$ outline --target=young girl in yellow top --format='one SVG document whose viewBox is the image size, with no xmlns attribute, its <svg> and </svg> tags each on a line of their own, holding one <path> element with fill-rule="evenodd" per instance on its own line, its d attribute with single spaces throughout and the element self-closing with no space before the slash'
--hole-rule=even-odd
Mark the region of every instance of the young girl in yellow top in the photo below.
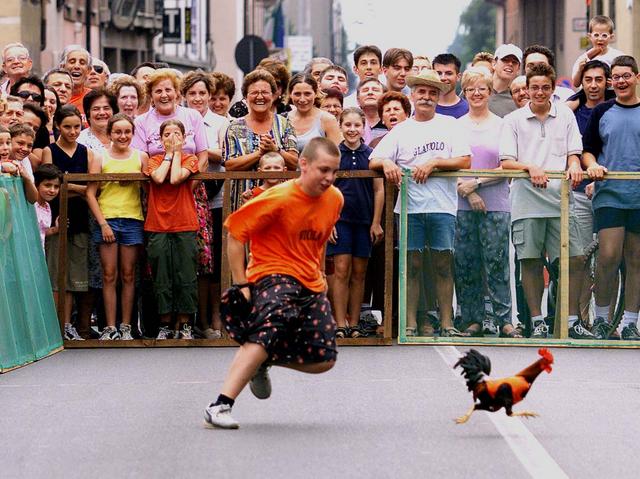
<svg viewBox="0 0 640 479">
<path fill-rule="evenodd" d="M 103 298 L 107 325 L 101 335 L 100 340 L 111 340 L 116 339 L 131 340 L 131 317 L 135 288 L 135 267 L 139 248 L 143 243 L 143 217 L 140 193 L 140 186 L 138 182 L 114 182 L 89 182 L 86 195 L 89 206 L 100 227 L 94 234 L 94 241 L 100 245 L 100 254 L 103 272 Z M 107 126 L 107 132 L 111 141 L 110 147 L 101 155 L 96 155 L 89 165 L 89 173 L 141 173 L 146 166 L 148 157 L 145 153 L 130 147 L 135 127 L 132 119 L 124 114 L 117 114 L 110 119 Z M 121 301 L 122 311 L 122 322 L 119 332 L 116 328 L 116 287 L 118 276 L 122 283 Z"/>
</svg>

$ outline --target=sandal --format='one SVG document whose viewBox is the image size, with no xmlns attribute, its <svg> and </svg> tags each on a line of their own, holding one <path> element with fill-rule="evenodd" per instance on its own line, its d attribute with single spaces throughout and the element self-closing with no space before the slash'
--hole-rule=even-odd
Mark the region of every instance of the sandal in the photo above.
<svg viewBox="0 0 640 479">
<path fill-rule="evenodd" d="M 336 332 L 335 334 L 336 338 L 345 338 L 347 335 L 347 329 L 344 327 L 338 327 L 336 328 Z"/>
<path fill-rule="evenodd" d="M 363 333 L 358 325 L 354 327 L 350 328 L 348 332 L 348 336 L 351 338 L 357 338 L 363 336 Z"/>
<path fill-rule="evenodd" d="M 468 335 L 466 331 L 464 332 L 459 331 L 457 328 L 453 327 L 449 327 L 447 328 L 442 328 L 440 334 L 441 337 L 467 337 Z"/>
<path fill-rule="evenodd" d="M 501 328 L 499 337 L 502 338 L 523 338 L 523 332 L 520 325 L 514 327 L 511 325 L 507 324 Z M 509 327 L 507 326 L 511 326 L 513 328 L 508 332 L 505 331 L 505 327 Z"/>
<path fill-rule="evenodd" d="M 481 324 L 475 323 L 474 323 L 465 329 L 462 333 L 464 336 L 473 337 L 482 337 L 484 336 L 483 332 L 483 328 Z"/>
</svg>

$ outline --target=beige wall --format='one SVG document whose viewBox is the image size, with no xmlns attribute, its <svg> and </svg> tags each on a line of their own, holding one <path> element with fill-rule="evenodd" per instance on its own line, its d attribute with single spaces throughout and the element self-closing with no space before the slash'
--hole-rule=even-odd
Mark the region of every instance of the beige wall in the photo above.
<svg viewBox="0 0 640 479">
<path fill-rule="evenodd" d="M 40 50 L 40 31 L 41 7 L 39 3 L 35 5 L 29 2 L 23 2 L 19 0 L 9 0 L 2 5 L 2 13 L 0 16 L 0 45 L 5 45 L 14 42 L 21 42 L 27 47 L 31 54 L 33 61 L 33 71 L 37 73 L 41 71 L 40 58 L 38 54 Z"/>
<path fill-rule="evenodd" d="M 243 76 L 241 71 L 237 67 L 234 55 L 235 51 L 235 47 L 244 35 L 243 0 L 210 0 L 210 11 L 211 29 L 216 62 L 215 70 L 222 72 L 232 77 L 236 82 L 236 98 L 240 97 L 239 91 Z"/>
<path fill-rule="evenodd" d="M 578 32 L 573 32 L 573 18 L 586 18 L 586 10 L 584 2 L 573 0 L 565 0 L 564 28 L 563 29 L 564 33 L 562 42 L 563 49 L 557 51 L 556 67 L 559 76 L 570 78 L 573 65 L 578 56 L 584 51 L 580 49 L 580 38 L 586 35 L 586 31 Z"/>
</svg>

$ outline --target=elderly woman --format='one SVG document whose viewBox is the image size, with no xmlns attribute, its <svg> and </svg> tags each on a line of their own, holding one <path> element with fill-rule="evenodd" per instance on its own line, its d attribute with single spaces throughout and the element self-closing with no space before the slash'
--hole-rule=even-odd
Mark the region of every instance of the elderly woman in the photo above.
<svg viewBox="0 0 640 479">
<path fill-rule="evenodd" d="M 275 80 L 271 74 L 263 69 L 257 69 L 246 76 L 243 82 L 242 89 L 243 96 L 246 100 L 249 112 L 246 116 L 232 121 L 226 133 L 224 149 L 225 154 L 224 163 L 225 168 L 230 171 L 247 171 L 256 170 L 260 159 L 265 153 L 273 151 L 277 152 L 284 158 L 287 169 L 292 170 L 297 170 L 298 154 L 296 146 L 297 140 L 294 130 L 286 118 L 273 112 L 272 105 L 277 89 Z M 249 181 L 242 185 L 232 182 L 232 205 L 240 205 L 240 196 L 242 192 L 253 187 L 253 182 Z"/>
<path fill-rule="evenodd" d="M 126 114 L 134 120 L 138 114 L 139 106 L 145 103 L 145 93 L 141 83 L 137 81 L 134 77 L 127 75 L 122 75 L 109 84 L 109 91 L 116 97 L 119 111 Z"/>
<path fill-rule="evenodd" d="M 344 106 L 344 96 L 340 90 L 332 88 L 325 92 L 324 96 L 321 98 L 319 107 L 320 109 L 329 113 L 335 117 L 338 122 Z"/>
<path fill-rule="evenodd" d="M 98 88 L 87 93 L 83 99 L 83 107 L 86 115 L 89 128 L 83 130 L 80 134 L 77 141 L 97 153 L 101 154 L 105 149 L 109 147 L 110 141 L 107 131 L 107 127 L 109 120 L 118 110 L 116 99 L 113 95 L 103 88 Z"/>
<path fill-rule="evenodd" d="M 198 284 L 199 308 L 196 334 L 207 339 L 217 339 L 221 337 L 222 326 L 219 309 L 220 303 L 220 269 L 222 238 L 222 189 L 223 181 L 209 181 L 205 183 L 208 199 L 208 204 L 204 208 L 200 215 L 206 218 L 206 226 L 202 228 L 202 236 L 207 248 L 211 249 L 212 261 L 206 264 L 199 264 L 198 271 Z M 211 98 L 216 91 L 216 86 L 210 74 L 200 71 L 191 71 L 182 79 L 181 88 L 181 93 L 186 102 L 188 107 L 198 112 L 203 117 L 208 143 L 208 172 L 219 172 L 224 170 L 221 164 L 222 156 L 222 151 L 221 147 L 229 122 L 226 118 L 211 111 L 209 107 Z M 211 301 L 211 325 L 209 322 L 208 307 Z"/>
<path fill-rule="evenodd" d="M 291 80 L 288 88 L 290 101 L 296 108 L 288 114 L 288 118 L 296 133 L 297 141 L 297 149 L 300 153 L 311 139 L 317 137 L 326 137 L 338 146 L 342 140 L 342 136 L 338 122 L 333 116 L 317 107 L 316 102 L 318 91 L 317 83 L 312 76 L 304 74 L 297 74 Z"/>
<path fill-rule="evenodd" d="M 508 337 L 522 337 L 521 332 L 511 324 L 511 307 L 509 251 L 510 206 L 508 180 L 503 178 L 460 178 L 458 182 L 459 202 L 455 243 L 455 282 L 457 299 L 460 306 L 466 335 L 482 335 L 485 312 L 484 303 L 485 290 L 489 296 L 501 336 Z M 470 67 L 462 76 L 462 88 L 469 105 L 469 112 L 459 119 L 468 135 L 472 153 L 472 169 L 498 169 L 500 165 L 498 150 L 502 119 L 489 111 L 489 100 L 492 89 L 491 73 L 484 67 Z"/>
</svg>

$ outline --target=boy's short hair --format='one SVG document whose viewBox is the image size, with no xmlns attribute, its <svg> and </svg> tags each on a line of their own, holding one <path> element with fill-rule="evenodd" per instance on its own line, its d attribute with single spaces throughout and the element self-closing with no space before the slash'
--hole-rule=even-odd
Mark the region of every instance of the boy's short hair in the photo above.
<svg viewBox="0 0 640 479">
<path fill-rule="evenodd" d="M 58 179 L 62 184 L 63 175 L 61 170 L 55 165 L 51 163 L 42 164 L 36 168 L 37 169 L 33 172 L 34 176 L 34 181 L 36 188 L 42 181 L 49 180 Z"/>
<path fill-rule="evenodd" d="M 494 55 L 491 53 L 482 51 L 475 54 L 471 62 L 472 67 L 473 65 L 474 67 L 476 63 L 481 62 L 486 62 L 493 63 L 494 59 Z"/>
<path fill-rule="evenodd" d="M 616 57 L 611 64 L 611 71 L 615 66 L 628 67 L 632 69 L 633 73 L 637 75 L 639 70 L 638 71 L 638 66 L 635 58 L 629 55 L 621 55 Z"/>
<path fill-rule="evenodd" d="M 461 68 L 461 62 L 458 57 L 450 53 L 444 53 L 436 56 L 432 61 L 432 68 L 435 69 L 435 64 L 446 65 L 452 64 L 456 67 L 456 72 L 459 73 Z"/>
<path fill-rule="evenodd" d="M 183 123 L 179 120 L 177 119 L 168 119 L 170 120 L 165 120 L 160 126 L 160 136 L 162 137 L 164 130 L 169 126 L 177 126 L 180 130 L 183 136 L 185 136 L 185 127 Z"/>
<path fill-rule="evenodd" d="M 540 63 L 540 64 L 534 64 L 526 75 L 526 84 L 528 88 L 530 81 L 531 77 L 540 76 L 545 76 L 551 80 L 552 85 L 555 85 L 556 79 L 556 75 L 555 71 L 553 67 L 549 65 Z"/>
<path fill-rule="evenodd" d="M 12 139 L 18 136 L 23 135 L 31 136 L 30 137 L 35 140 L 35 131 L 29 125 L 25 124 L 17 124 L 10 127 L 9 130 Z"/>
<path fill-rule="evenodd" d="M 280 153 L 275 151 L 270 151 L 261 156 L 258 166 L 261 167 L 263 163 L 264 160 L 274 159 L 278 159 L 282 160 L 283 164 L 285 164 L 285 160 L 284 159 Z"/>
<path fill-rule="evenodd" d="M 340 151 L 336 145 L 330 140 L 324 137 L 317 137 L 310 140 L 304 148 L 300 155 L 301 158 L 305 158 L 310 163 L 316 160 L 320 150 L 325 152 L 334 157 L 340 157 Z"/>
<path fill-rule="evenodd" d="M 594 26 L 599 25 L 607 25 L 609 28 L 609 33 L 612 34 L 614 33 L 614 24 L 613 20 L 609 17 L 604 15 L 596 15 L 589 21 L 588 28 L 588 33 L 592 32 Z"/>
<path fill-rule="evenodd" d="M 47 112 L 41 107 L 37 105 L 30 103 L 26 103 L 22 106 L 24 111 L 29 111 L 39 118 L 41 123 L 41 127 L 46 127 L 47 123 L 48 123 L 49 119 Z"/>
<path fill-rule="evenodd" d="M 334 98 L 338 100 L 340 103 L 342 107 L 344 103 L 344 97 L 343 93 L 339 90 L 335 88 L 330 88 L 324 92 L 324 95 L 322 99 Z"/>
<path fill-rule="evenodd" d="M 373 45 L 364 45 L 359 47 L 355 50 L 353 54 L 354 63 L 357 67 L 357 65 L 361 56 L 368 53 L 372 53 L 377 57 L 379 62 L 382 63 L 382 55 L 381 51 L 377 46 Z"/>
<path fill-rule="evenodd" d="M 404 59 L 408 62 L 410 68 L 413 66 L 413 54 L 408 50 L 400 48 L 389 48 L 385 53 L 383 59 L 383 67 L 387 68 L 397 63 L 399 60 Z"/>
<path fill-rule="evenodd" d="M 544 55 L 547 59 L 550 66 L 555 68 L 555 56 L 553 52 L 548 48 L 542 45 L 536 45 L 532 45 L 527 47 L 523 54 L 523 63 L 526 65 L 527 58 L 530 54 L 537 53 Z"/>
<path fill-rule="evenodd" d="M 610 80 L 611 74 L 611 69 L 608 64 L 600 60 L 589 60 L 584 66 L 582 70 L 580 81 L 582 82 L 584 76 L 586 71 L 593 69 L 600 68 L 604 71 L 605 78 Z"/>
</svg>

